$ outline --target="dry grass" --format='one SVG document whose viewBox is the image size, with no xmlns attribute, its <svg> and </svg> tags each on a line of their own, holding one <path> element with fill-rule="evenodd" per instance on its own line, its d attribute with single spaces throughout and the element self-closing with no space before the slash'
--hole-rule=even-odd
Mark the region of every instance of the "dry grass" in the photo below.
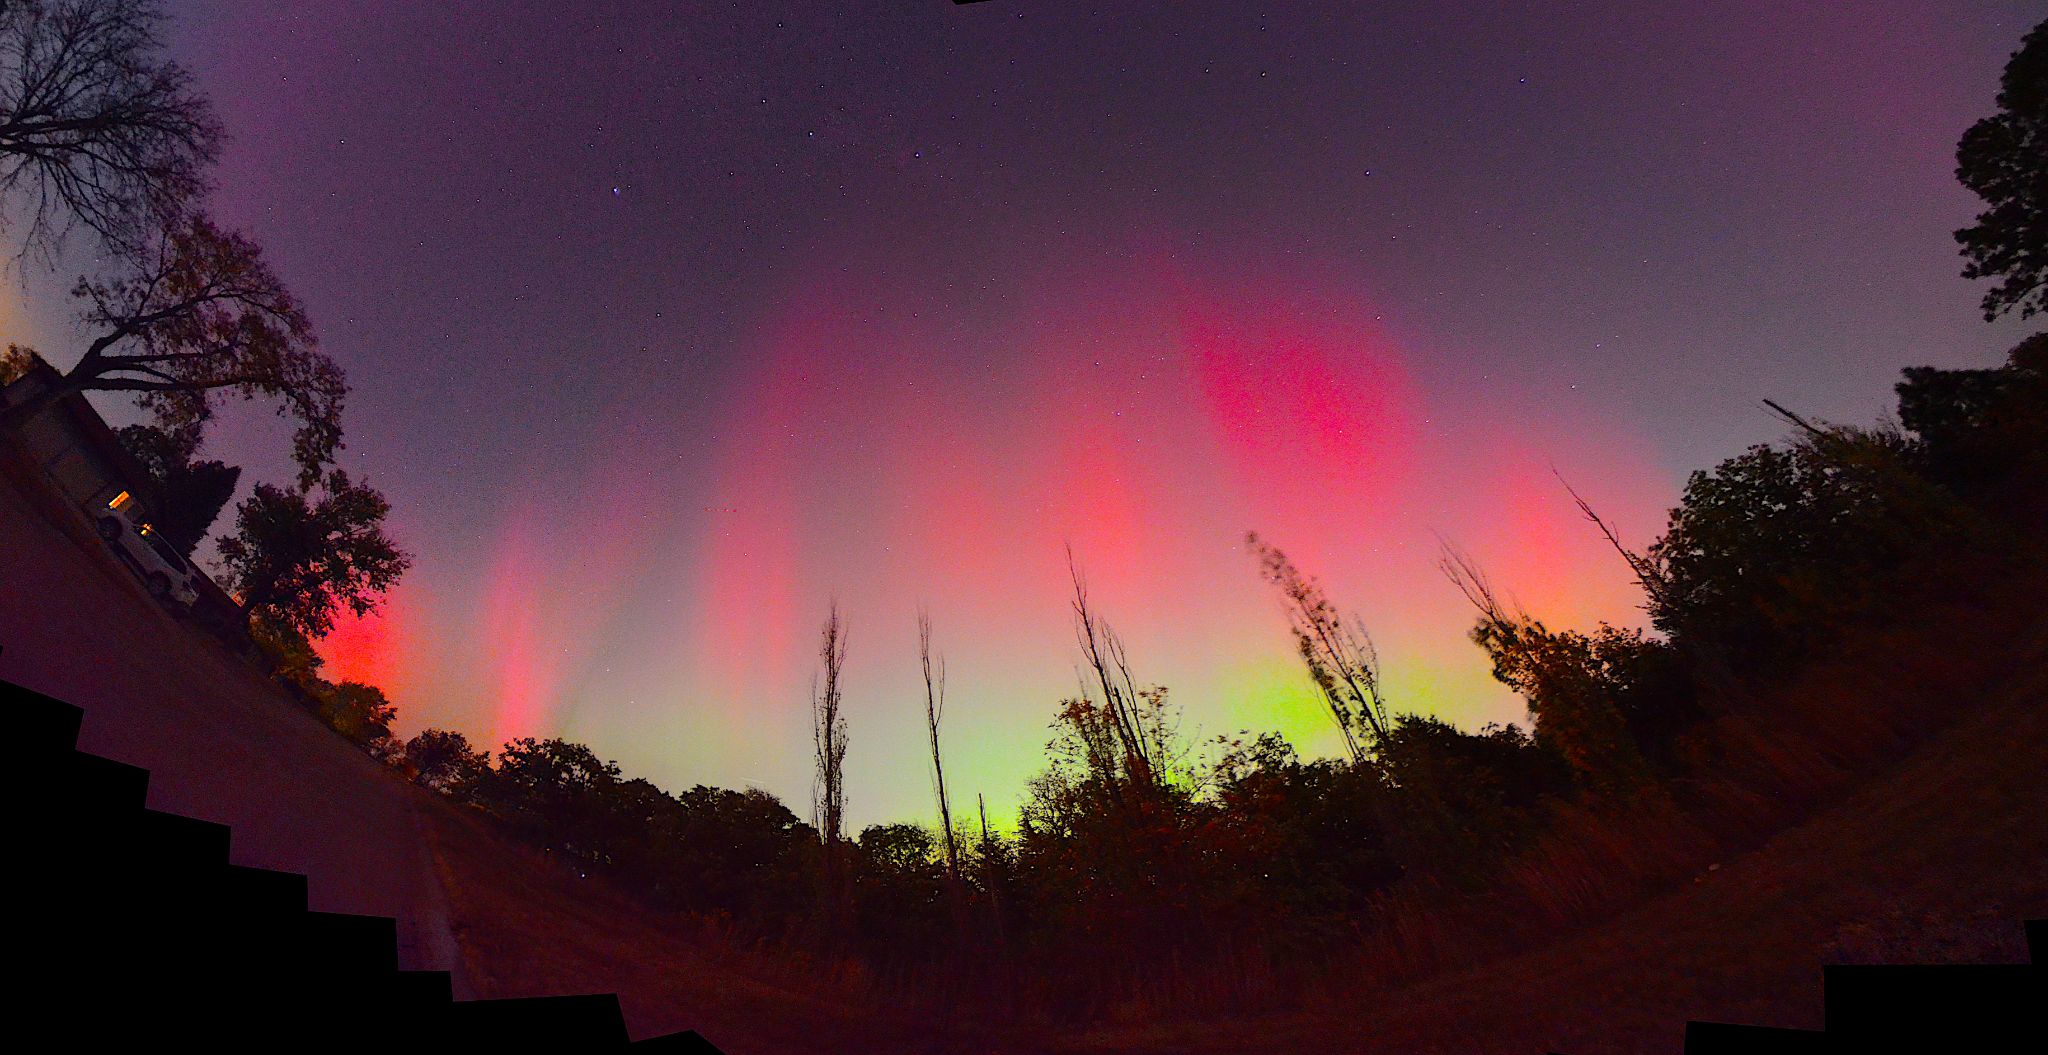
<svg viewBox="0 0 2048 1055">
<path fill-rule="evenodd" d="M 718 927 L 651 911 L 597 877 L 583 878 L 572 868 L 499 835 L 486 819 L 462 807 L 436 800 L 423 809 L 447 890 L 453 927 L 464 952 L 471 984 L 481 998 L 616 991 L 636 1038 L 694 1028 L 734 1055 L 767 1055 L 824 1051 L 944 1053 L 993 1050 L 972 1040 L 980 1032 L 972 1022 L 946 1023 L 878 1002 L 857 964 L 817 964 L 738 940 Z"/>
</svg>

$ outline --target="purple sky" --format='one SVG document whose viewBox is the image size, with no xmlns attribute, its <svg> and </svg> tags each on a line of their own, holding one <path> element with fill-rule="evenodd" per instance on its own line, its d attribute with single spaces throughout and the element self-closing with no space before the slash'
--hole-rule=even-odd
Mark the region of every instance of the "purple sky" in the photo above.
<svg viewBox="0 0 2048 1055">
<path fill-rule="evenodd" d="M 585 437 L 534 433 L 529 409 L 564 425 L 591 422 L 627 387 L 685 417 L 719 395 L 715 382 L 753 304 L 826 244 L 875 241 L 929 263 L 928 281 L 995 281 L 1071 229 L 1164 228 L 1189 248 L 1237 258 L 1309 253 L 1351 267 L 1377 290 L 1401 331 L 1430 336 L 1445 376 L 1541 384 L 1566 375 L 1655 427 L 1676 467 L 1702 464 L 1758 437 L 1760 395 L 1847 417 L 1868 417 L 1904 361 L 1984 362 L 2018 332 L 1978 324 L 1948 236 L 1973 210 L 1951 176 L 1954 138 L 1989 107 L 1997 71 L 2042 4 L 1516 4 L 1446 16 L 1414 5 L 999 2 L 988 4 L 335 4 L 292 15 L 261 3 L 181 3 L 173 47 L 215 98 L 236 139 L 220 172 L 222 214 L 254 230 L 313 308 L 327 344 L 354 370 L 354 457 L 415 499 L 455 479 L 497 487 L 522 464 L 506 451 L 575 459 Z"/>
<path fill-rule="evenodd" d="M 180 2 L 172 51 L 196 72 L 230 128 L 216 211 L 260 239 L 353 382 L 344 463 L 388 492 L 401 541 L 421 557 L 402 602 L 397 688 L 407 727 L 576 734 L 668 784 L 756 781 L 803 800 L 802 654 L 829 591 L 855 604 L 855 643 L 901 652 L 909 627 L 857 571 L 903 538 L 880 526 L 892 496 L 777 479 L 781 506 L 738 506 L 789 463 L 761 452 L 782 441 L 878 463 L 947 446 L 859 416 L 920 379 L 987 423 L 947 433 L 986 458 L 1069 434 L 1031 424 L 1047 384 L 1124 356 L 1187 281 L 1224 317 L 1256 311 L 1254 288 L 1356 314 L 1305 359 L 1346 399 L 1369 354 L 1343 333 L 1388 351 L 1442 459 L 1475 458 L 1506 435 L 1579 475 L 1646 542 L 1687 472 L 1779 434 L 1760 398 L 1853 422 L 1883 413 L 1902 365 L 1990 365 L 2023 331 L 1980 322 L 1950 236 L 1975 210 L 1952 176 L 1955 138 L 1991 108 L 1997 74 L 2041 3 L 1462 5 L 1196 2 L 490 3 L 276 4 Z M 706 549 L 730 510 L 758 537 L 843 505 L 856 528 L 791 534 L 773 644 L 763 685 L 794 699 L 745 705 L 702 664 L 664 664 L 665 609 L 696 605 L 760 552 Z M 961 661 L 990 672 L 1048 668 L 1050 683 L 1002 691 L 1003 716 L 969 732 L 1034 747 L 1070 664 L 1056 618 L 1042 639 L 977 628 L 953 623 Z M 1407 586 L 1371 597 L 1370 583 L 1420 581 L 1347 556 L 1340 531 L 1303 520 L 1298 537 L 1333 583 L 1356 587 L 1382 627 L 1412 608 Z M 855 819 L 915 814 L 927 792 L 902 750 L 865 763 L 855 726 Z M 1075 414 L 1171 413 L 1178 388 L 1142 372 L 1062 390 Z M 513 632 L 550 656 L 545 691 L 508 725 L 506 679 L 534 682 L 534 660 L 474 641 L 479 608 L 527 604 Z M 1218 672 L 1155 641 L 1160 670 L 1210 732 L 1260 717 L 1201 697 Z M 1483 694 L 1483 663 L 1454 620 L 1417 634 L 1391 661 L 1470 664 L 1450 680 Z M 281 430 L 256 417 L 227 421 L 213 452 L 280 479 Z M 867 372 L 819 381 L 845 364 L 823 305 L 902 317 L 870 333 Z M 1222 488 L 1187 506 L 1232 531 L 1290 522 L 1288 510 L 1242 511 Z M 65 362 L 53 290 L 64 283 L 30 278 L 30 328 Z M 1430 505 L 1415 529 L 1483 537 L 1482 512 Z M 965 775 L 1008 797 L 1028 767 L 990 754 Z M 1464 720 L 1516 716 L 1498 695 L 1465 706 L 1414 693 Z M 876 656 L 872 684 L 905 691 L 907 655 Z M 646 584 L 661 561 L 697 566 L 667 594 Z M 948 600 L 942 560 L 903 594 Z M 1089 351 L 1090 318 L 1127 321 L 1132 331 Z M 1202 479 L 1212 463 L 1189 453 L 1159 480 Z M 1103 440 L 1120 465 L 1150 465 L 1129 437 Z M 869 724 L 874 740 L 909 732 L 907 712 Z M 1110 547 L 1090 567 L 1114 583 L 1126 551 Z M 1318 727 L 1298 714 L 1273 719 L 1311 742 Z M 853 411 L 844 421 L 817 412 L 837 392 Z"/>
</svg>

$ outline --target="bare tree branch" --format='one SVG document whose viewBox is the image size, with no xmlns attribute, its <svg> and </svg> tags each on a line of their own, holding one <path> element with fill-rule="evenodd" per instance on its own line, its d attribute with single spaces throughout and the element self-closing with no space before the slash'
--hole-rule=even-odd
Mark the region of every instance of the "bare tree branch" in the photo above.
<svg viewBox="0 0 2048 1055">
<path fill-rule="evenodd" d="M 1282 552 L 1250 532 L 1246 544 L 1259 561 L 1262 576 L 1281 591 L 1283 608 L 1300 654 L 1342 734 L 1349 759 L 1356 764 L 1387 737 L 1390 728 L 1376 649 L 1370 636 L 1355 615 L 1347 624 L 1324 594 L 1319 583 L 1301 573 Z"/>
<path fill-rule="evenodd" d="M 940 736 L 945 694 L 945 669 L 943 656 L 935 662 L 931 650 L 932 625 L 928 611 L 920 609 L 918 623 L 921 665 L 926 691 L 926 712 L 931 756 L 949 877 L 957 881 L 959 873 L 958 848 L 950 812 L 948 794 L 943 769 Z"/>
<path fill-rule="evenodd" d="M 314 484 L 341 444 L 340 414 L 347 387 L 340 368 L 318 348 L 310 323 L 300 305 L 265 262 L 258 246 L 242 235 L 220 229 L 204 214 L 192 214 L 152 236 L 147 252 L 126 258 L 109 274 L 81 279 L 72 292 L 87 305 L 79 317 L 95 336 L 56 389 L 0 411 L 0 429 L 14 425 L 74 391 L 138 391 L 164 427 L 198 438 L 222 393 L 275 399 L 281 412 L 297 419 L 293 455 L 301 470 L 300 487 Z"/>
<path fill-rule="evenodd" d="M 0 224 L 19 222 L 23 238 L 20 255 L 51 259 L 76 224 L 88 228 L 119 255 L 144 251 L 151 232 L 182 212 L 208 189 L 204 171 L 217 157 L 224 133 L 209 103 L 197 93 L 189 72 L 162 57 L 162 7 L 154 0 L 48 0 L 42 3 L 0 3 Z"/>
</svg>

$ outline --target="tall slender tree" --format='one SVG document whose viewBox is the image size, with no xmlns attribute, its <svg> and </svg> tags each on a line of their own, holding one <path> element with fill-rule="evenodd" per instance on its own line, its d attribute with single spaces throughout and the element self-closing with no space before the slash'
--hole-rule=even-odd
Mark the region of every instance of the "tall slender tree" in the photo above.
<svg viewBox="0 0 2048 1055">
<path fill-rule="evenodd" d="M 847 745 L 846 722 L 842 714 L 842 672 L 846 649 L 846 631 L 836 598 L 832 603 L 820 639 L 822 686 L 814 679 L 812 694 L 813 733 L 816 782 L 814 793 L 814 819 L 822 841 L 824 890 L 828 923 L 835 931 L 841 922 L 845 896 L 844 776 L 843 768 Z"/>
<path fill-rule="evenodd" d="M 1169 765 L 1167 736 L 1161 717 L 1163 689 L 1140 689 L 1136 686 L 1122 639 L 1091 606 L 1085 580 L 1069 546 L 1068 559 L 1072 586 L 1076 636 L 1086 668 L 1082 675 L 1081 696 L 1065 711 L 1070 729 L 1079 739 L 1090 770 L 1106 777 L 1104 790 L 1118 798 L 1126 788 L 1149 792 L 1166 779 Z M 1099 708 L 1090 699 L 1098 690 L 1102 698 Z"/>
<path fill-rule="evenodd" d="M 931 757 L 949 878 L 957 880 L 959 873 L 959 859 L 956 835 L 951 817 L 948 794 L 943 767 L 941 744 L 941 724 L 943 715 L 945 691 L 945 664 L 942 656 L 935 663 L 931 648 L 932 626 L 928 611 L 920 610 L 918 621 L 921 667 L 926 691 L 926 713 Z"/>
<path fill-rule="evenodd" d="M 999 859 L 1003 859 L 1004 851 L 989 824 L 984 794 L 977 792 L 977 808 L 979 815 L 980 839 L 977 850 L 982 886 L 987 893 L 993 935 L 999 949 L 1006 944 L 1004 893 L 1004 874 L 999 872 Z"/>
<path fill-rule="evenodd" d="M 1253 533 L 1247 535 L 1247 546 L 1258 560 L 1262 577 L 1280 590 L 1285 612 L 1300 655 L 1342 735 L 1349 760 L 1358 764 L 1384 740 L 1390 729 L 1376 649 L 1361 621 L 1355 616 L 1348 621 L 1341 616 L 1315 579 L 1303 575 L 1283 553 Z"/>
</svg>

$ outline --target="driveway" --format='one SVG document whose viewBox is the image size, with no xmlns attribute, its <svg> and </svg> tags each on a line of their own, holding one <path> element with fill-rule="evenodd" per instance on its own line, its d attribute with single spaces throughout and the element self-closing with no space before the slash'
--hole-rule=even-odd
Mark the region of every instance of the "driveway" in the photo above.
<svg viewBox="0 0 2048 1055">
<path fill-rule="evenodd" d="M 437 875 L 415 808 L 416 792 L 285 698 L 275 686 L 207 635 L 161 608 L 93 536 L 84 517 L 36 486 L 35 468 L 0 463 L 0 676 L 84 708 L 81 750 L 150 769 L 150 807 L 229 825 L 233 863 L 306 873 L 312 907 L 317 910 L 395 916 L 399 921 L 401 967 L 455 971 L 458 996 L 468 995 Z"/>
</svg>

